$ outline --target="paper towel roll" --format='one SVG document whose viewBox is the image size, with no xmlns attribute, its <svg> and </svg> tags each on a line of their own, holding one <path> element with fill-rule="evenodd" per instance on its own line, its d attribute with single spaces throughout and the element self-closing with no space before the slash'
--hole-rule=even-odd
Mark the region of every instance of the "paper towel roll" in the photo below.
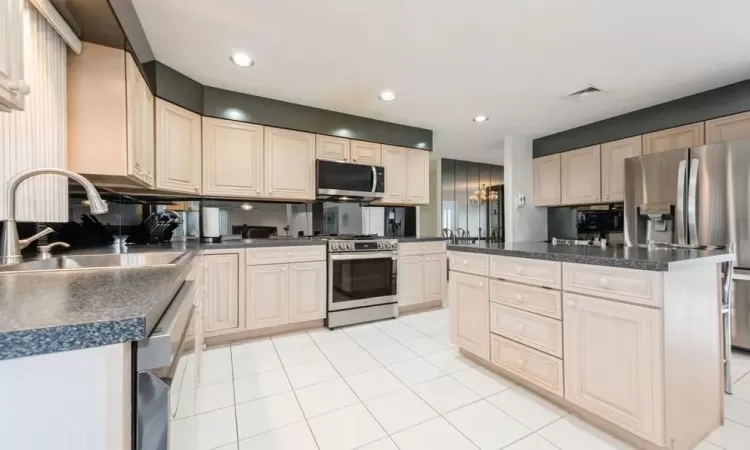
<svg viewBox="0 0 750 450">
<path fill-rule="evenodd" d="M 220 237 L 219 216 L 219 208 L 215 207 L 204 207 L 202 210 L 202 233 L 203 237 Z"/>
</svg>

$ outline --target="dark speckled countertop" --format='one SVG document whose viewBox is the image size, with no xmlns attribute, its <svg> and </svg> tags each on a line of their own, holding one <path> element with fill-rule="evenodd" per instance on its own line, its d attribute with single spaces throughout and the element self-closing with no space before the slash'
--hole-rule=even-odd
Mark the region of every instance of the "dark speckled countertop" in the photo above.
<svg viewBox="0 0 750 450">
<path fill-rule="evenodd" d="M 734 260 L 734 255 L 725 251 L 713 250 L 661 249 L 650 250 L 638 247 L 608 247 L 604 249 L 597 247 L 593 247 L 553 245 L 542 242 L 524 242 L 522 243 L 482 243 L 463 245 L 448 244 L 447 250 L 477 253 L 575 263 L 656 271 L 666 271 L 689 267 L 699 264 L 714 264 Z"/>
</svg>

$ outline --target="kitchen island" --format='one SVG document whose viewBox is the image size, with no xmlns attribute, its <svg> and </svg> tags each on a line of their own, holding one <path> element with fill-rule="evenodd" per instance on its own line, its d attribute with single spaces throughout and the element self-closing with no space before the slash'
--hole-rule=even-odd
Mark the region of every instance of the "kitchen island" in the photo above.
<svg viewBox="0 0 750 450">
<path fill-rule="evenodd" d="M 449 245 L 451 329 L 452 341 L 470 358 L 508 377 L 641 449 L 691 449 L 723 422 L 723 348 L 721 328 L 721 278 L 718 264 L 733 260 L 734 254 L 721 251 L 677 250 L 650 250 L 643 248 L 606 248 L 555 246 L 544 243 Z"/>
</svg>

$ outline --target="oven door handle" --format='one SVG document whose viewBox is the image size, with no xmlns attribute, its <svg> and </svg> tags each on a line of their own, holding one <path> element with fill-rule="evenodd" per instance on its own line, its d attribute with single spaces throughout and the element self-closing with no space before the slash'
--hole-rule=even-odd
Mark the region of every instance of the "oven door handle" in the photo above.
<svg viewBox="0 0 750 450">
<path fill-rule="evenodd" d="M 384 251 L 382 252 L 370 252 L 352 253 L 330 254 L 329 259 L 333 261 L 360 260 L 377 259 L 397 259 L 397 253 L 388 251 Z"/>
</svg>

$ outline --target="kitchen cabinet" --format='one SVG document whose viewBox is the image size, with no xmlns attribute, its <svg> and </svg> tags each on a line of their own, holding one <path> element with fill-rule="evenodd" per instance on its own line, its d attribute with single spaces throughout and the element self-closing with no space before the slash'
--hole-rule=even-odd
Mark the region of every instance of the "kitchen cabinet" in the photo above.
<svg viewBox="0 0 750 450">
<path fill-rule="evenodd" d="M 264 134 L 264 173 L 266 190 L 265 195 L 270 198 L 277 199 L 302 200 L 314 200 L 316 196 L 315 163 L 315 134 L 282 129 L 265 127 Z"/>
<path fill-rule="evenodd" d="M 350 140 L 344 138 L 322 135 L 315 135 L 316 147 L 316 159 L 330 160 L 340 162 L 346 162 L 350 161 Z"/>
<path fill-rule="evenodd" d="M 560 154 L 556 154 L 533 159 L 534 206 L 555 206 L 561 204 L 561 158 Z"/>
<path fill-rule="evenodd" d="M 154 98 L 131 54 L 117 49 L 84 42 L 81 55 L 68 55 L 67 72 L 68 116 L 68 169 L 83 174 L 99 185 L 110 186 L 122 186 L 155 187 Z"/>
<path fill-rule="evenodd" d="M 486 360 L 490 359 L 489 301 L 489 284 L 486 278 L 462 273 L 452 273 L 449 283 L 449 297 L 451 316 L 451 340 L 457 346 L 468 351 L 473 354 Z"/>
<path fill-rule="evenodd" d="M 385 196 L 376 203 L 404 203 L 407 198 L 407 149 L 393 146 L 382 145 L 382 162 L 385 169 Z"/>
<path fill-rule="evenodd" d="M 447 274 L 447 261 L 445 253 L 439 253 L 424 256 L 423 267 L 423 302 L 442 301 L 445 297 Z"/>
<path fill-rule="evenodd" d="M 638 136 L 607 143 L 601 144 L 601 199 L 605 202 L 623 202 L 625 185 L 624 174 L 624 169 L 625 159 L 642 155 L 642 140 L 641 136 Z"/>
<path fill-rule="evenodd" d="M 0 111 L 24 110 L 24 97 L 30 93 L 30 89 L 24 78 L 24 23 L 23 14 L 24 0 L 4 0 L 0 6 Z"/>
<path fill-rule="evenodd" d="M 710 144 L 750 138 L 750 112 L 743 113 L 717 118 L 705 122 L 706 144 Z"/>
<path fill-rule="evenodd" d="M 400 306 L 406 306 L 421 303 L 423 302 L 424 282 L 424 257 L 420 256 L 407 256 L 399 258 L 398 265 L 398 302 Z"/>
<path fill-rule="evenodd" d="M 406 150 L 407 159 L 406 180 L 406 199 L 409 204 L 429 204 L 429 152 L 418 150 Z M 386 170 L 386 178 L 388 176 Z"/>
<path fill-rule="evenodd" d="M 446 296 L 447 278 L 447 261 L 444 242 L 417 242 L 413 243 L 400 243 L 398 263 L 398 302 L 400 306 L 406 306 L 438 301 L 442 302 Z"/>
<path fill-rule="evenodd" d="M 289 264 L 272 264 L 272 265 L 247 266 L 246 286 L 247 298 L 247 313 L 246 326 L 248 330 L 277 326 L 289 323 Z"/>
<path fill-rule="evenodd" d="M 296 263 L 289 264 L 289 322 L 294 323 L 326 318 L 326 297 L 327 263 L 323 261 L 318 262 Z"/>
<path fill-rule="evenodd" d="M 201 116 L 197 114 L 161 99 L 156 98 L 156 189 L 186 193 L 201 194 Z"/>
<path fill-rule="evenodd" d="M 264 127 L 257 125 L 233 121 L 202 117 L 203 162 L 202 169 L 203 195 L 223 196 L 235 198 L 252 197 L 262 197 L 264 184 L 263 157 L 263 139 Z"/>
<path fill-rule="evenodd" d="M 209 336 L 229 333 L 239 331 L 242 325 L 240 321 L 240 309 L 241 287 L 240 270 L 245 270 L 240 265 L 240 255 L 236 253 L 227 253 L 225 254 L 205 254 L 203 258 L 205 266 L 202 282 L 204 287 L 203 306 L 203 313 L 204 331 Z"/>
<path fill-rule="evenodd" d="M 621 425 L 657 443 L 661 443 L 663 431 L 663 391 L 661 323 L 661 312 L 655 309 L 566 293 L 563 300 L 563 314 L 565 398 L 588 411 Z"/>
<path fill-rule="evenodd" d="M 643 141 L 642 146 L 644 155 L 663 152 L 678 149 L 704 145 L 705 144 L 704 127 L 704 122 L 700 122 L 692 124 L 668 129 L 646 134 L 642 136 Z"/>
<path fill-rule="evenodd" d="M 588 147 L 561 153 L 561 204 L 570 205 L 600 202 L 601 196 L 601 182 L 600 145 Z"/>
<path fill-rule="evenodd" d="M 382 165 L 382 145 L 380 144 L 362 141 L 351 140 L 350 143 L 350 161 L 354 163 L 373 165 Z"/>
</svg>

